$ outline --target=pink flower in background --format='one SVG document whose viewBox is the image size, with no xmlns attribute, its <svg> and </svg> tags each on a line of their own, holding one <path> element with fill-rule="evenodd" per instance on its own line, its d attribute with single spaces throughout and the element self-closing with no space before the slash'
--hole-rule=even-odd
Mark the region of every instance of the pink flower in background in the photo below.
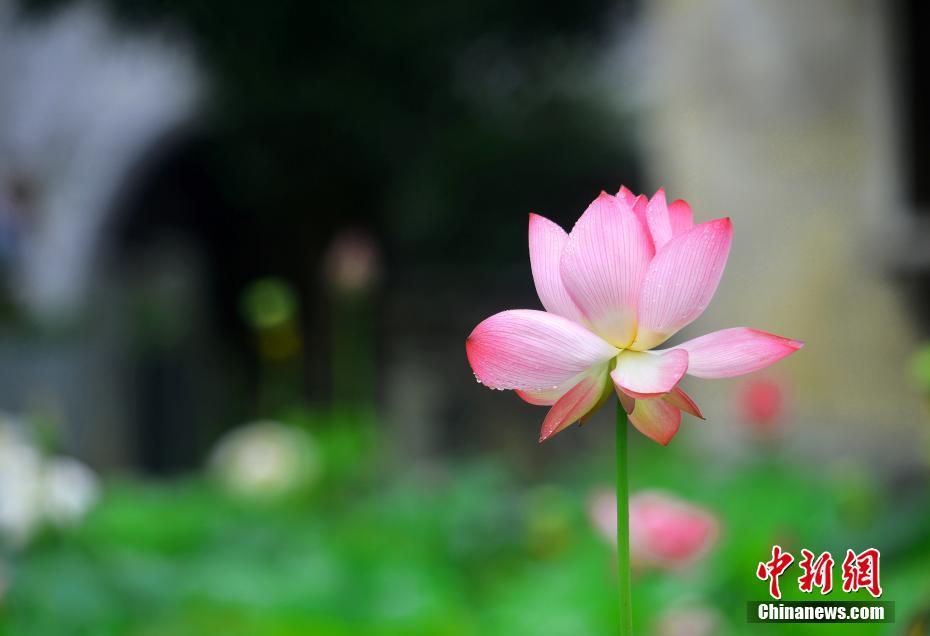
<svg viewBox="0 0 930 636">
<path fill-rule="evenodd" d="M 328 283 L 338 291 L 349 294 L 355 294 L 367 291 L 378 282 L 381 274 L 380 252 L 376 239 L 370 232 L 360 229 L 347 229 L 336 235 L 326 253 L 325 271 Z"/>
<path fill-rule="evenodd" d="M 691 564 L 705 554 L 715 544 L 719 531 L 719 523 L 711 513 L 666 493 L 658 491 L 644 491 L 630 497 L 630 548 L 632 565 L 636 568 L 678 569 Z M 612 491 L 601 491 L 592 496 L 589 503 L 589 515 L 594 525 L 607 540 L 615 545 L 617 538 L 617 516 L 616 497 Z"/>
<path fill-rule="evenodd" d="M 741 390 L 739 397 L 739 407 L 743 421 L 748 425 L 753 434 L 765 438 L 770 438 L 776 434 L 779 421 L 783 413 L 783 405 L 784 399 L 782 387 L 773 380 L 765 379 L 758 379 L 747 383 Z"/>
<path fill-rule="evenodd" d="M 659 443 L 667 444 L 679 429 L 682 411 L 702 418 L 699 408 L 678 384 L 686 373 L 699 378 L 733 377 L 761 369 L 798 350 L 803 343 L 753 329 L 739 327 L 717 331 L 665 350 L 653 350 L 703 313 L 718 286 L 730 248 L 733 227 L 727 217 L 695 225 L 689 204 L 680 200 L 668 204 L 661 189 L 649 200 L 624 188 L 615 196 L 603 193 L 590 204 L 570 233 L 540 215 L 529 215 L 529 250 L 534 283 L 545 310 L 513 310 L 501 312 L 481 322 L 466 340 L 467 357 L 478 380 L 492 389 L 512 389 L 528 403 L 551 406 L 542 426 L 540 442 L 593 413 L 615 389 L 635 428 Z"/>
</svg>

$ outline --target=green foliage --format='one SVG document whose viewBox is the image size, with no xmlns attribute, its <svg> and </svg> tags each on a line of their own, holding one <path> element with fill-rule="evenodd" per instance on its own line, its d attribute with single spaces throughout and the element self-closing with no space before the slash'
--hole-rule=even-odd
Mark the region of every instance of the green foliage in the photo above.
<svg viewBox="0 0 930 636">
<path fill-rule="evenodd" d="M 421 635 L 520 634 L 549 635 L 610 633 L 615 622 L 613 550 L 594 531 L 585 513 L 586 499 L 595 483 L 586 472 L 604 473 L 607 465 L 552 472 L 548 483 L 522 487 L 500 466 L 488 463 L 413 469 L 390 476 L 352 452 L 341 456 L 364 471 L 341 469 L 317 491 L 292 498 L 262 502 L 238 499 L 197 478 L 161 483 L 123 481 L 109 484 L 104 500 L 80 529 L 67 536 L 46 536 L 11 563 L 13 584 L 0 605 L 0 635 L 193 636 L 208 633 L 236 635 Z M 731 467 L 708 467 L 680 450 L 641 446 L 633 455 L 634 488 L 662 487 L 705 506 L 721 517 L 723 532 L 719 545 L 702 563 L 681 573 L 647 572 L 633 582 L 637 630 L 645 634 L 663 612 L 688 604 L 710 605 L 720 611 L 729 634 L 754 633 L 745 620 L 745 602 L 765 598 L 764 584 L 754 578 L 755 564 L 767 557 L 774 541 L 796 553 L 803 547 L 840 554 L 847 548 L 875 544 L 883 550 L 883 584 L 903 623 L 930 599 L 926 503 L 899 512 L 843 470 L 830 480 L 819 480 L 774 457 Z M 764 634 L 830 634 L 831 626 L 765 626 Z M 843 625 L 843 634 L 882 634 L 881 626 Z M 787 599 L 800 597 L 790 575 L 782 579 Z M 858 499 L 871 501 L 869 518 L 863 521 Z"/>
</svg>

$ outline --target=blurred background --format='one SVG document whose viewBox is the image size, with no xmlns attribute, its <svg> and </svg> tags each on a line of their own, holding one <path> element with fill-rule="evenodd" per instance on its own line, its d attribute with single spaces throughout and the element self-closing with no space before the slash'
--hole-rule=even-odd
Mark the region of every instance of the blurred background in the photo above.
<svg viewBox="0 0 930 636">
<path fill-rule="evenodd" d="M 751 378 L 688 384 L 708 421 L 687 420 L 669 449 L 634 436 L 631 481 L 653 506 L 643 522 L 674 554 L 644 543 L 634 586 L 637 633 L 670 636 L 767 633 L 930 634 L 930 178 L 929 7 L 918 1 L 625 0 L 311 3 L 202 0 L 0 1 L 0 521 L 0 634 L 57 635 L 317 634 L 326 635 L 610 634 L 614 632 L 615 559 L 603 489 L 613 478 L 611 409 L 541 445 L 536 442 L 544 410 L 477 386 L 464 354 L 463 339 L 482 318 L 506 308 L 538 308 L 525 246 L 527 212 L 538 212 L 569 227 L 600 190 L 667 191 L 690 202 L 700 221 L 729 214 L 736 228 L 730 266 L 708 311 L 679 338 L 743 324 L 807 341 L 804 351 Z M 766 598 L 755 571 L 777 541 L 792 552 L 880 548 L 885 599 L 896 601 L 895 625 L 747 625 L 745 602 Z M 782 579 L 788 597 L 798 597 L 793 570 Z M 697 519 L 700 532 L 675 535 Z"/>
</svg>

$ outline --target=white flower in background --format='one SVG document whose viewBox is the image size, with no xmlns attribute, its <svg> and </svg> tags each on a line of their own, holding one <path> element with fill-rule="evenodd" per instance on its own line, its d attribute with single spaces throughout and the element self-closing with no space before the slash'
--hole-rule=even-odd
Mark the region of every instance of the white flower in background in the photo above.
<svg viewBox="0 0 930 636">
<path fill-rule="evenodd" d="M 17 547 L 25 545 L 40 525 L 42 520 L 41 501 L 42 458 L 39 452 L 16 430 L 6 421 L 0 424 L 0 544 L 5 542 Z"/>
<path fill-rule="evenodd" d="M 76 3 L 38 18 L 20 15 L 11 1 L 0 0 L 0 153 L 0 261 L 11 270 L 13 289 L 35 315 L 49 318 L 76 308 L 86 289 L 107 215 L 113 211 L 117 198 L 157 144 L 194 117 L 203 94 L 201 74 L 188 47 L 162 34 L 138 34 L 121 30 L 98 4 Z"/>
<path fill-rule="evenodd" d="M 319 454 L 311 437 L 304 431 L 272 421 L 258 421 L 232 431 L 219 440 L 209 460 L 211 470 L 221 483 L 235 493 L 257 497 L 273 497 L 291 492 L 312 483 L 319 476 L 320 470 Z"/>
<path fill-rule="evenodd" d="M 71 527 L 79 523 L 97 501 L 100 494 L 100 483 L 95 473 L 83 463 L 69 457 L 55 457 L 48 462 L 43 470 L 41 489 L 41 507 L 45 518 L 56 526 L 64 528 Z"/>
<path fill-rule="evenodd" d="M 0 415 L 0 544 L 5 543 L 15 548 L 22 548 L 43 525 L 48 523 L 61 528 L 74 526 L 82 519 L 99 498 L 99 480 L 92 470 L 77 460 L 58 456 L 47 461 L 23 431 L 23 427 L 10 418 Z"/>
</svg>

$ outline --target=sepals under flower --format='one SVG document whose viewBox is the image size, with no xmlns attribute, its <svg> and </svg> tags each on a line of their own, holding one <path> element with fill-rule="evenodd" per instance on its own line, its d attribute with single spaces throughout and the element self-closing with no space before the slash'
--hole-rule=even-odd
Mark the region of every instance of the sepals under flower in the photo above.
<svg viewBox="0 0 930 636">
<path fill-rule="evenodd" d="M 543 423 L 540 435 L 539 441 L 543 442 L 572 424 L 583 419 L 605 400 L 608 386 L 606 371 L 608 367 L 604 363 L 601 367 L 585 377 L 567 392 L 552 406 Z"/>
</svg>

